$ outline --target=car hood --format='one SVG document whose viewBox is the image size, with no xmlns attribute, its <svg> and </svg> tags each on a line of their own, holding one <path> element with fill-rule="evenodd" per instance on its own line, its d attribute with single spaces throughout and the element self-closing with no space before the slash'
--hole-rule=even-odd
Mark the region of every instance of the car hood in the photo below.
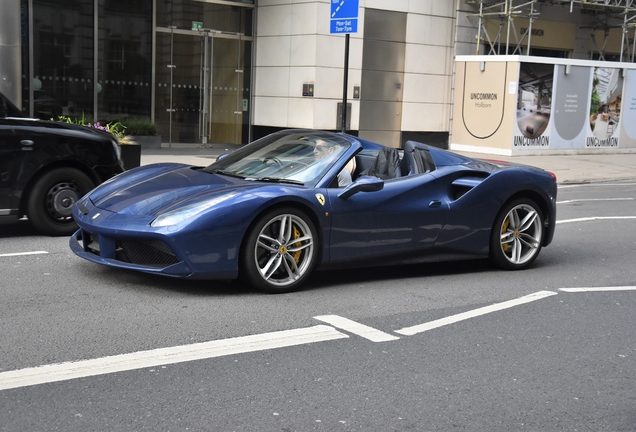
<svg viewBox="0 0 636 432">
<path fill-rule="evenodd" d="M 251 191 L 256 187 L 262 185 L 236 178 L 202 172 L 200 168 L 187 165 L 169 163 L 171 164 L 157 164 L 145 166 L 126 172 L 97 188 L 89 196 L 91 202 L 98 208 L 117 213 L 124 214 L 150 215 L 154 216 L 174 208 L 228 193 L 236 194 Z"/>
</svg>

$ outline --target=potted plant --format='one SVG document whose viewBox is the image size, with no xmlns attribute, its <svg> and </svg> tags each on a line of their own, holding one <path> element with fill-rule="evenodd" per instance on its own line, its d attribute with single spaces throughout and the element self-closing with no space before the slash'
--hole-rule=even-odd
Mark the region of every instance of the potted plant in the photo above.
<svg viewBox="0 0 636 432">
<path fill-rule="evenodd" d="M 129 137 L 144 148 L 161 148 L 161 136 L 157 136 L 157 129 L 155 124 L 148 119 L 138 118 L 125 118 L 119 122 L 122 126 L 124 135 Z"/>
<path fill-rule="evenodd" d="M 92 124 L 88 122 L 87 126 L 96 128 L 113 134 L 117 139 L 119 141 L 121 154 L 121 159 L 124 165 L 124 169 L 128 170 L 134 168 L 141 166 L 141 150 L 142 146 L 131 135 L 127 134 L 127 128 L 120 122 L 112 122 L 103 126 L 98 122 Z"/>
</svg>

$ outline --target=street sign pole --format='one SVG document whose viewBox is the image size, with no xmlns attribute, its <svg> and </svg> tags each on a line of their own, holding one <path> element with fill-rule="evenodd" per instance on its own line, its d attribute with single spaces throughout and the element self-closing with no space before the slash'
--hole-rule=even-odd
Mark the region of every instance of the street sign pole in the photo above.
<svg viewBox="0 0 636 432">
<path fill-rule="evenodd" d="M 343 89 L 343 100 L 341 114 L 342 125 L 340 130 L 345 134 L 347 126 L 347 93 L 348 81 L 349 53 L 350 33 L 356 33 L 358 27 L 359 5 L 359 0 L 330 0 L 331 4 L 330 13 L 330 34 L 345 34 L 345 51 L 344 66 Z"/>
<path fill-rule="evenodd" d="M 349 49 L 350 35 L 348 32 L 345 37 L 345 49 L 344 66 L 343 89 L 342 117 L 342 126 L 341 131 L 346 134 L 347 108 L 347 95 L 348 79 L 349 57 Z"/>
</svg>

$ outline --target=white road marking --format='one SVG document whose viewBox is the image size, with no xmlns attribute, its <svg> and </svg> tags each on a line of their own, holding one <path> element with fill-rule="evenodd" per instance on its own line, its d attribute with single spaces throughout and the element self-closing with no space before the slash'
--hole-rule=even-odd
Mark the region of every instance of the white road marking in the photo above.
<svg viewBox="0 0 636 432">
<path fill-rule="evenodd" d="M 636 291 L 636 286 L 623 286 L 619 287 L 591 287 L 569 288 L 560 288 L 559 291 L 567 292 L 571 293 L 582 292 L 599 292 L 622 291 Z"/>
<path fill-rule="evenodd" d="M 563 185 L 559 184 L 558 188 L 559 190 L 579 187 L 590 186 L 632 186 L 636 185 L 636 183 L 604 183 L 600 182 L 602 183 L 582 183 L 570 185 Z"/>
<path fill-rule="evenodd" d="M 588 217 L 571 219 L 561 220 L 556 221 L 556 224 L 560 224 L 569 223 L 589 221 L 608 220 L 631 220 L 636 219 L 636 216 L 610 216 L 604 217 L 598 216 L 600 217 Z"/>
<path fill-rule="evenodd" d="M 34 251 L 30 252 L 24 252 L 14 253 L 0 254 L 0 257 L 7 257 L 20 256 L 33 255 L 44 254 L 48 254 L 48 252 L 46 251 Z"/>
<path fill-rule="evenodd" d="M 541 291 L 536 293 L 532 294 L 512 300 L 503 302 L 462 313 L 426 323 L 404 328 L 396 331 L 396 333 L 410 336 L 433 329 L 490 313 L 502 310 L 541 299 L 559 294 L 551 291 Z"/>
<path fill-rule="evenodd" d="M 376 329 L 340 316 L 334 315 L 323 315 L 321 316 L 315 316 L 314 318 L 332 325 L 335 327 L 367 339 L 373 342 L 385 342 L 399 339 L 400 338 Z"/>
<path fill-rule="evenodd" d="M 578 202 L 586 202 L 607 201 L 631 201 L 635 199 L 633 198 L 604 198 L 600 199 L 576 199 L 560 201 L 557 201 L 557 204 L 562 204 Z"/>
<path fill-rule="evenodd" d="M 4 390 L 87 377 L 165 365 L 258 351 L 340 339 L 350 337 L 329 326 L 319 325 L 310 327 L 245 336 L 180 346 L 155 349 L 94 359 L 39 366 L 4 372 L 0 372 L 0 390 Z M 551 291 L 541 291 L 529 295 L 422 324 L 403 328 L 395 332 L 400 334 L 410 336 L 447 325 L 535 301 L 558 294 Z M 337 315 L 321 315 L 314 318 L 374 342 L 382 342 L 400 339 L 395 336 Z M 636 291 L 636 286 L 612 287 L 560 288 L 559 291 L 574 293 L 581 292 Z"/>
<path fill-rule="evenodd" d="M 310 327 L 219 340 L 180 346 L 155 349 L 94 359 L 33 367 L 0 373 L 0 390 L 9 389 L 99 375 L 144 368 L 257 351 L 339 339 L 350 337 L 324 324 Z"/>
</svg>

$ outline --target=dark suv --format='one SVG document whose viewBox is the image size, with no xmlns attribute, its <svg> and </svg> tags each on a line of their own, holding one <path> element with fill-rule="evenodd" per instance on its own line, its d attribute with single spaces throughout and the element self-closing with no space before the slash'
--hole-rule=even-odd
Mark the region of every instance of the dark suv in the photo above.
<svg viewBox="0 0 636 432">
<path fill-rule="evenodd" d="M 27 118 L 0 92 L 0 224 L 12 223 L 26 216 L 34 227 L 43 234 L 55 236 L 72 234 L 77 228 L 72 218 L 71 207 L 78 199 L 101 183 L 124 171 L 117 139 L 111 134 L 92 128 L 57 122 L 50 122 Z"/>
</svg>

